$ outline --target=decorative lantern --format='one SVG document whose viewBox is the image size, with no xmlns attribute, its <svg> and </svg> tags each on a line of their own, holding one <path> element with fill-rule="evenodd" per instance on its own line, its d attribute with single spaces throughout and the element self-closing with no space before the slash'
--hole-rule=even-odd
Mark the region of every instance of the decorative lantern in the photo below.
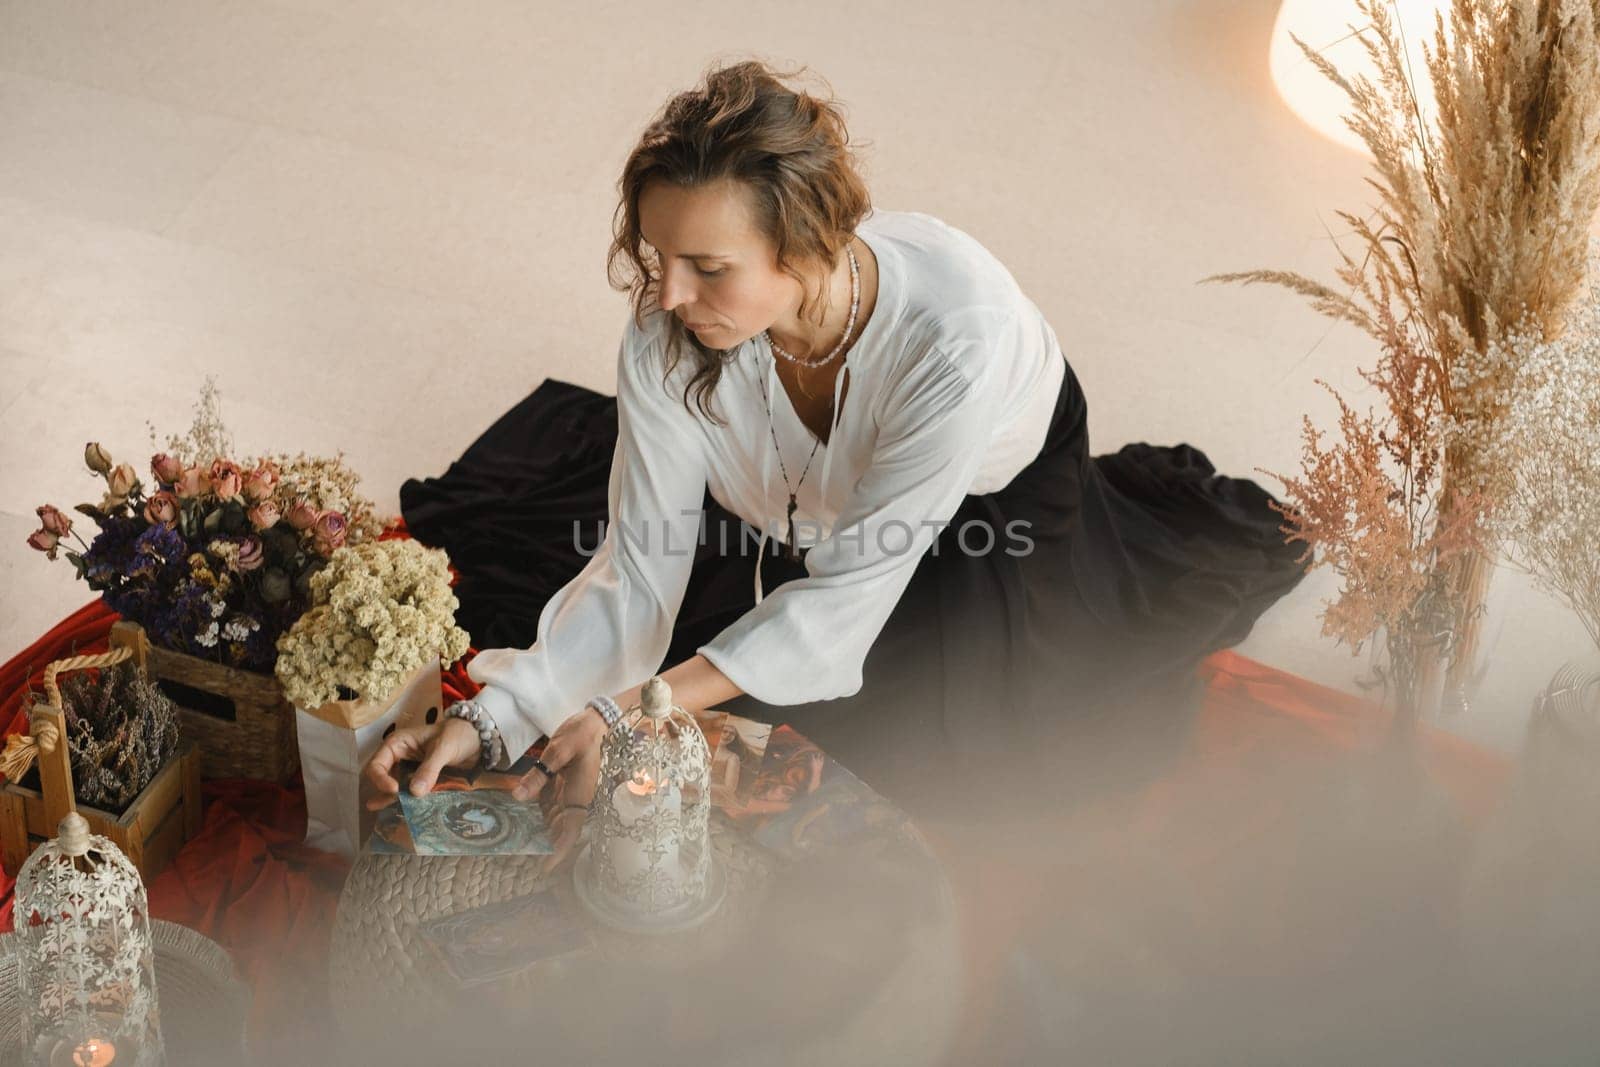
<svg viewBox="0 0 1600 1067">
<path fill-rule="evenodd" d="M 623 928 L 642 931 L 679 930 L 703 921 L 717 909 L 725 891 L 725 875 L 713 857 L 709 838 L 710 758 L 708 746 L 693 716 L 671 702 L 670 686 L 657 675 L 642 688 L 641 703 L 629 709 L 603 740 L 596 795 L 590 817 L 590 838 L 573 869 L 579 898 L 602 920 Z"/>
<path fill-rule="evenodd" d="M 90 834 L 88 821 L 74 810 L 60 820 L 57 838 L 38 847 L 18 872 L 14 918 L 22 942 L 21 983 L 25 1062 L 32 1067 L 99 1067 L 151 1067 L 165 1063 L 154 971 L 154 959 L 145 888 L 136 868 L 108 838 Z"/>
</svg>

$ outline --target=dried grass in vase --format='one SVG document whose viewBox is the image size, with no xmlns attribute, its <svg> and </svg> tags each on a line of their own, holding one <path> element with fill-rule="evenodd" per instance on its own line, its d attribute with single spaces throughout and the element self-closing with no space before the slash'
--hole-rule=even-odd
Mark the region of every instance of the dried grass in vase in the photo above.
<svg viewBox="0 0 1600 1067">
<path fill-rule="evenodd" d="M 1410 739 L 1428 701 L 1422 667 L 1429 652 L 1447 647 L 1454 638 L 1452 603 L 1441 580 L 1444 566 L 1464 553 L 1481 549 L 1489 508 L 1486 493 L 1466 494 L 1451 513 L 1439 510 L 1441 468 L 1450 430 L 1440 405 L 1439 362 L 1413 330 L 1393 317 L 1380 280 L 1374 320 L 1385 342 L 1379 368 L 1361 375 L 1383 395 L 1385 412 L 1360 415 L 1327 382 L 1317 379 L 1340 404 L 1338 436 L 1328 444 L 1309 416 L 1304 417 L 1301 472 L 1295 477 L 1260 469 L 1284 482 L 1284 505 L 1271 505 L 1286 517 L 1286 539 L 1308 545 L 1299 561 L 1332 568 L 1341 578 L 1340 596 L 1322 611 L 1323 633 L 1357 653 L 1381 632 L 1388 665 L 1373 668 L 1393 702 L 1394 738 Z"/>
<path fill-rule="evenodd" d="M 1347 77 L 1296 37 L 1308 59 L 1347 94 L 1353 108 L 1344 120 L 1372 154 L 1378 201 L 1370 215 L 1337 212 L 1359 243 L 1358 257 L 1339 249 L 1342 291 L 1295 272 L 1261 270 L 1215 275 L 1204 280 L 1280 284 L 1306 296 L 1318 311 L 1361 328 L 1383 344 L 1388 326 L 1373 308 L 1375 281 L 1398 309 L 1394 317 L 1414 329 L 1443 373 L 1432 378 L 1441 410 L 1465 431 L 1450 439 L 1442 459 L 1440 510 L 1450 517 L 1486 484 L 1486 444 L 1506 412 L 1507 368 L 1491 356 L 1491 346 L 1517 323 L 1531 323 L 1545 341 L 1558 337 L 1581 283 L 1589 230 L 1600 202 L 1600 0 L 1454 0 L 1448 22 L 1436 16 L 1432 48 L 1425 48 L 1437 119 L 1422 123 L 1402 37 L 1383 0 L 1355 0 L 1367 24 L 1353 29 L 1376 64 L 1377 80 Z M 1463 698 L 1496 546 L 1487 540 L 1480 549 L 1455 555 L 1443 580 L 1457 617 L 1449 683 Z"/>
</svg>

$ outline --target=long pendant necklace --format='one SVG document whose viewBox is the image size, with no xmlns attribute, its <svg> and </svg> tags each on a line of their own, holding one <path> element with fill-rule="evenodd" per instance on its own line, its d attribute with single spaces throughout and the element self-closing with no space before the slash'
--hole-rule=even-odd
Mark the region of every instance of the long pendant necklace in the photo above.
<svg viewBox="0 0 1600 1067">
<path fill-rule="evenodd" d="M 795 529 L 793 517 L 797 507 L 797 487 L 802 483 L 817 449 L 821 442 L 820 437 L 815 441 L 806 465 L 794 486 L 790 486 L 786 470 L 773 426 L 770 400 L 766 391 L 764 377 L 758 377 L 769 416 L 769 428 L 788 494 L 786 540 L 784 557 L 792 562 L 799 562 L 801 557 L 796 541 Z"/>
<path fill-rule="evenodd" d="M 851 305 L 844 333 L 840 341 L 828 355 L 818 360 L 806 361 L 789 353 L 776 344 L 764 329 L 763 334 L 771 350 L 786 360 L 799 366 L 809 368 L 824 366 L 840 355 L 845 348 L 855 324 L 859 307 L 860 281 L 858 265 L 852 248 L 847 243 L 846 251 L 851 273 Z M 788 494 L 785 558 L 798 563 L 801 557 L 796 541 L 793 516 L 797 508 L 797 490 L 808 471 L 821 440 L 817 438 L 799 480 L 791 487 L 773 426 L 771 404 L 763 376 L 759 381 L 769 417 L 769 428 Z M 801 380 L 801 389 L 808 395 Z"/>
</svg>

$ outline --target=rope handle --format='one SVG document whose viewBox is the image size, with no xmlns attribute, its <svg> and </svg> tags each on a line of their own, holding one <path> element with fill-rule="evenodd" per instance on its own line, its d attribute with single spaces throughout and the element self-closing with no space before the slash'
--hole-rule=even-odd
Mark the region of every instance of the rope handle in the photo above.
<svg viewBox="0 0 1600 1067">
<path fill-rule="evenodd" d="M 31 717 L 28 733 L 13 735 L 6 739 L 4 750 L 0 754 L 0 773 L 7 781 L 16 782 L 26 773 L 38 753 L 52 754 L 61 740 L 60 732 L 54 723 L 41 719 L 34 721 Z M 75 656 L 49 662 L 44 670 L 43 681 L 49 706 L 59 712 L 65 712 L 56 676 L 64 671 L 114 665 L 131 657 L 135 653 L 131 647 L 123 646 L 104 653 Z"/>
</svg>

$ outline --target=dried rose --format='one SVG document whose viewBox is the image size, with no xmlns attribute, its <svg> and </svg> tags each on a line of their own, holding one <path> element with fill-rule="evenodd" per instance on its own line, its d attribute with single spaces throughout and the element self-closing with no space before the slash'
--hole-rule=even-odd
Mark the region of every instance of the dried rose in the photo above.
<svg viewBox="0 0 1600 1067">
<path fill-rule="evenodd" d="M 59 536 L 46 529 L 39 529 L 28 537 L 28 545 L 40 551 L 46 552 L 49 559 L 55 560 L 57 547 L 60 540 Z"/>
<path fill-rule="evenodd" d="M 184 468 L 181 460 L 166 453 L 157 453 L 152 457 L 151 466 L 152 472 L 159 483 L 170 485 L 176 482 L 183 476 Z"/>
<path fill-rule="evenodd" d="M 330 556 L 333 552 L 344 544 L 347 530 L 346 518 L 338 512 L 330 510 L 319 514 L 312 529 L 314 542 L 317 552 L 324 556 Z"/>
<path fill-rule="evenodd" d="M 248 511 L 247 516 L 252 525 L 258 530 L 265 530 L 275 525 L 281 518 L 278 506 L 272 500 L 264 500 Z"/>
<path fill-rule="evenodd" d="M 174 526 L 181 510 L 181 504 L 177 496 L 169 490 L 160 490 L 147 501 L 144 510 L 144 518 L 152 524 L 161 524 L 170 527 Z"/>
<path fill-rule="evenodd" d="M 140 484 L 135 470 L 131 464 L 123 463 L 115 466 L 106 476 L 109 496 L 124 498 L 128 497 L 136 486 Z"/>
<path fill-rule="evenodd" d="M 36 515 L 40 518 L 43 529 L 60 537 L 64 537 L 70 533 L 72 528 L 72 521 L 69 516 L 53 506 L 48 504 L 36 508 Z"/>
<path fill-rule="evenodd" d="M 99 474 L 105 474 L 112 468 L 112 461 L 109 453 L 97 442 L 89 442 L 85 447 L 84 457 L 86 463 L 91 470 Z"/>
<path fill-rule="evenodd" d="M 243 493 L 252 502 L 259 502 L 268 499 L 277 487 L 280 475 L 277 465 L 265 459 L 244 477 Z"/>
<path fill-rule="evenodd" d="M 205 469 L 197 465 L 184 470 L 181 476 L 174 484 L 174 494 L 181 499 L 194 499 L 205 495 L 209 490 L 209 480 Z"/>
<path fill-rule="evenodd" d="M 294 529 L 300 531 L 308 529 L 314 525 L 318 517 L 319 512 L 303 499 L 295 501 L 285 517 L 290 526 Z"/>
<path fill-rule="evenodd" d="M 225 501 L 230 500 L 239 494 L 242 480 L 240 472 L 236 464 L 229 460 L 218 458 L 212 464 L 209 471 L 209 480 L 212 493 L 220 500 Z"/>
<path fill-rule="evenodd" d="M 242 572 L 252 571 L 260 567 L 265 561 L 263 542 L 258 538 L 253 536 L 247 536 L 240 543 L 236 563 L 237 569 Z"/>
</svg>

